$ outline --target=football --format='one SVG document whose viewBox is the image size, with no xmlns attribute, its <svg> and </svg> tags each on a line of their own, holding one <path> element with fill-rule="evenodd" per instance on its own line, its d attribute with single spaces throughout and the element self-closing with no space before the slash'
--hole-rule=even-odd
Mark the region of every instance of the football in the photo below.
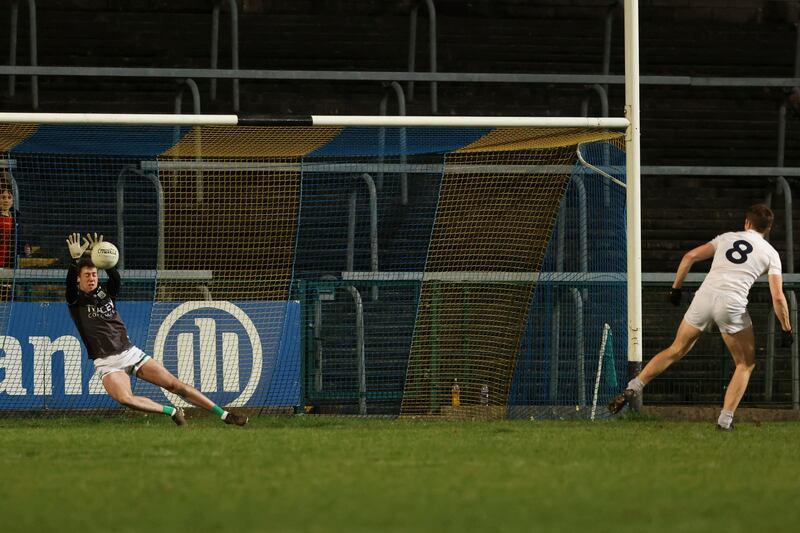
<svg viewBox="0 0 800 533">
<path fill-rule="evenodd" d="M 91 257 L 93 264 L 99 269 L 106 269 L 113 268 L 117 264 L 119 257 L 118 249 L 110 242 L 103 241 L 97 244 L 92 248 Z"/>
</svg>

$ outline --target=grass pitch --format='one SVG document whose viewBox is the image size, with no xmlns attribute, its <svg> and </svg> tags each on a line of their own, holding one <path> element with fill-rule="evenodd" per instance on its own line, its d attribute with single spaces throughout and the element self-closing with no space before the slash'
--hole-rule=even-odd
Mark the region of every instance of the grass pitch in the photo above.
<svg viewBox="0 0 800 533">
<path fill-rule="evenodd" d="M 800 520 L 800 423 L 740 424 L 734 433 L 716 432 L 713 423 L 678 423 L 653 420 L 621 420 L 595 423 L 526 421 L 455 422 L 307 417 L 256 417 L 247 428 L 228 427 L 211 418 L 192 418 L 188 427 L 177 429 L 163 416 L 120 418 L 0 419 L 0 528 L 3 532 L 184 531 L 364 532 L 373 531 L 638 531 L 795 531 Z"/>
</svg>

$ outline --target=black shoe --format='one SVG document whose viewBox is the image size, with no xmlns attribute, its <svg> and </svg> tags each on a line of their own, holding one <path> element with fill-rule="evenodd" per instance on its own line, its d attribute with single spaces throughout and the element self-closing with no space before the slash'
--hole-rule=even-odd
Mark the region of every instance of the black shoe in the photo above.
<svg viewBox="0 0 800 533">
<path fill-rule="evenodd" d="M 239 426 L 243 426 L 247 424 L 249 420 L 247 416 L 241 415 L 236 414 L 229 411 L 224 420 L 225 424 L 231 424 Z"/>
<path fill-rule="evenodd" d="M 623 407 L 631 401 L 636 396 L 636 392 L 631 389 L 627 389 L 614 398 L 608 405 L 608 409 L 611 414 L 616 414 L 621 411 Z"/>
<path fill-rule="evenodd" d="M 727 428 L 724 427 L 717 423 L 716 428 L 718 431 L 722 431 L 729 432 L 734 430 L 734 425 L 732 424 Z"/>
<path fill-rule="evenodd" d="M 172 419 L 177 426 L 183 426 L 187 425 L 187 423 L 183 409 L 179 407 L 176 407 L 174 412 L 171 416 Z"/>
</svg>

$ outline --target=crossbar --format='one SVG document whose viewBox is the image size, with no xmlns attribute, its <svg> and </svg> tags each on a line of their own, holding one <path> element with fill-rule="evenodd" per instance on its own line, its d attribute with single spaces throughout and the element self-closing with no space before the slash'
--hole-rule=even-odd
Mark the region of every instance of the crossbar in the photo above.
<svg viewBox="0 0 800 533">
<path fill-rule="evenodd" d="M 409 116 L 313 115 L 293 117 L 240 117 L 236 115 L 135 114 L 85 113 L 41 113 L 5 112 L 0 114 L 0 123 L 67 124 L 103 124 L 150 125 L 218 125 L 269 126 L 279 125 L 286 126 L 336 126 L 341 127 L 356 126 L 399 127 L 539 127 L 625 129 L 629 124 L 628 119 L 621 117 L 508 117 L 464 116 Z"/>
</svg>

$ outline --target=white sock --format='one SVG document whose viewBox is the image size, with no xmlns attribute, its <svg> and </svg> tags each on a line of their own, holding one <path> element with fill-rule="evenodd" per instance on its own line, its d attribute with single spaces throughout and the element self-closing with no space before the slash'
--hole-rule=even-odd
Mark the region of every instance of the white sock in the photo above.
<svg viewBox="0 0 800 533">
<path fill-rule="evenodd" d="M 641 393 L 645 385 L 637 376 L 631 380 L 629 382 L 626 388 L 634 391 L 637 395 Z"/>
<path fill-rule="evenodd" d="M 735 413 L 731 411 L 721 410 L 718 420 L 718 425 L 726 429 L 730 428 L 732 424 L 733 417 Z"/>
</svg>

